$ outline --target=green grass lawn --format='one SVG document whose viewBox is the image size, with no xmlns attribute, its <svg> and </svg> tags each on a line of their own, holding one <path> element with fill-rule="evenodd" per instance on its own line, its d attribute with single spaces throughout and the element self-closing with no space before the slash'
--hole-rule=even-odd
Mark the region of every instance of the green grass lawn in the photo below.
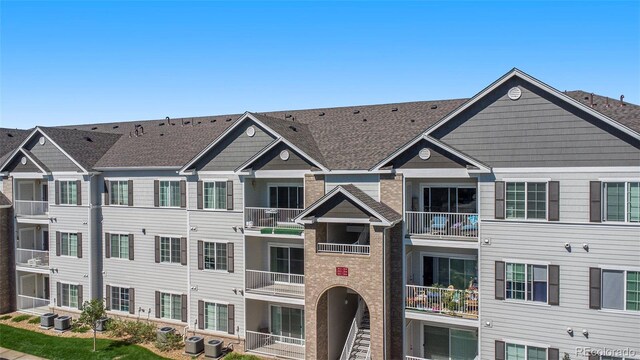
<svg viewBox="0 0 640 360">
<path fill-rule="evenodd" d="M 97 344 L 97 352 L 92 352 L 93 344 L 93 338 L 68 338 L 52 336 L 0 324 L 0 347 L 11 349 L 22 352 L 49 359 L 68 359 L 72 360 L 91 359 L 165 359 L 142 347 L 128 344 L 126 342 L 114 340 L 98 339 Z"/>
</svg>

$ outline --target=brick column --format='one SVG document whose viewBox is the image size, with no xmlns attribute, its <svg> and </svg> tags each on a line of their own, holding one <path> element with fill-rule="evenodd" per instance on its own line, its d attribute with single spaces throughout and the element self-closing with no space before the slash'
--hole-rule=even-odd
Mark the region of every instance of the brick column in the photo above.
<svg viewBox="0 0 640 360">
<path fill-rule="evenodd" d="M 319 199 L 325 194 L 325 186 L 324 175 L 306 174 L 304 179 L 305 185 L 305 208 L 312 204 Z"/>
<path fill-rule="evenodd" d="M 15 301 L 16 297 L 15 290 L 15 255 L 13 229 L 13 207 L 9 205 L 0 206 L 0 255 L 0 285 L 0 314 L 11 312 L 15 310 Z M 3 191 L 0 195 L 0 197 L 6 197 L 5 201 L 0 201 L 2 203 L 12 199 L 13 178 L 8 178 L 3 181 Z"/>
</svg>

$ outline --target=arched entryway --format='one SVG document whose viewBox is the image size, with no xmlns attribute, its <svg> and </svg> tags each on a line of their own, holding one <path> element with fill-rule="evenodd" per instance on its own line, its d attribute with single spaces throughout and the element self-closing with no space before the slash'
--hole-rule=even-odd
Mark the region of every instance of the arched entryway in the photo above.
<svg viewBox="0 0 640 360">
<path fill-rule="evenodd" d="M 325 291 L 318 300 L 317 313 L 318 358 L 322 358 L 330 360 L 347 359 L 365 359 L 370 358 L 370 318 L 369 309 L 365 300 L 359 293 L 352 289 L 344 286 L 335 286 Z"/>
</svg>

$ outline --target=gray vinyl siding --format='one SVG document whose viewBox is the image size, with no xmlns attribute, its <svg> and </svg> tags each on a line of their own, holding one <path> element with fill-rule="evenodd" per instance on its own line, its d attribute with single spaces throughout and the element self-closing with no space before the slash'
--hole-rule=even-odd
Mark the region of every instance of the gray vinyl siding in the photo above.
<svg viewBox="0 0 640 360">
<path fill-rule="evenodd" d="M 492 321 L 492 328 L 482 327 L 481 332 L 481 359 L 494 359 L 494 340 L 499 339 L 517 340 L 546 344 L 560 349 L 560 353 L 575 354 L 576 347 L 622 349 L 630 347 L 640 353 L 640 312 L 617 312 L 589 309 L 589 267 L 610 266 L 640 268 L 640 242 L 638 238 L 638 226 L 616 226 L 599 224 L 583 225 L 568 225 L 548 223 L 528 224 L 499 221 L 485 221 L 482 225 L 482 238 L 491 238 L 491 244 L 481 246 L 480 309 L 481 323 Z M 494 262 L 507 260 L 540 261 L 560 266 L 560 306 L 537 305 L 499 300 L 494 300 Z M 573 327 L 575 334 L 572 338 L 566 332 L 567 327 Z M 564 243 L 571 243 L 571 253 L 565 249 Z M 588 339 L 582 335 L 582 329 L 587 329 L 589 333 Z M 581 244 L 589 244 L 589 252 L 583 249 Z"/>
<path fill-rule="evenodd" d="M 374 174 L 366 174 L 362 175 L 359 174 L 355 175 L 327 175 L 325 178 L 325 193 L 327 193 L 337 186 L 339 185 L 352 184 L 374 199 L 379 201 L 379 176 Z"/>
<path fill-rule="evenodd" d="M 394 168 L 413 169 L 421 169 L 454 168 L 466 168 L 467 163 L 442 149 L 430 143 L 425 140 L 421 140 L 416 144 L 405 151 L 391 162 Z M 431 156 L 426 160 L 424 160 L 419 157 L 419 152 L 424 148 L 430 149 Z"/>
<path fill-rule="evenodd" d="M 53 144 L 48 139 L 43 146 L 38 143 L 40 137 L 36 134 L 33 139 L 24 147 L 33 153 L 50 171 L 81 171 L 81 169 L 68 157 Z"/>
<path fill-rule="evenodd" d="M 114 171 L 112 172 L 106 172 L 100 177 L 100 181 L 97 185 L 97 190 L 99 194 L 101 204 L 104 204 L 104 180 L 114 179 L 123 180 L 133 180 L 133 207 L 142 208 L 154 207 L 154 180 L 169 180 L 174 181 L 187 180 L 186 176 L 177 176 L 175 171 Z M 191 189 L 187 185 L 187 199 L 189 199 Z M 104 207 L 120 207 L 118 206 L 108 205 Z"/>
<path fill-rule="evenodd" d="M 547 94 L 524 81 L 512 79 L 436 131 L 433 135 L 449 145 L 493 167 L 550 167 L 573 166 L 640 166 L 640 141 L 634 140 L 605 124 L 601 121 Z M 514 101 L 508 98 L 507 91 L 514 86 L 519 86 L 522 91 L 521 99 Z"/>
<path fill-rule="evenodd" d="M 89 204 L 89 182 L 85 180 L 88 178 L 78 175 L 63 175 L 63 176 L 52 178 L 54 179 L 49 180 L 48 184 L 50 212 L 51 212 L 51 206 L 62 207 L 68 207 L 73 208 L 84 207 L 85 214 L 87 210 L 86 208 Z M 55 180 L 62 181 L 67 181 L 80 180 L 82 181 L 80 190 L 82 205 L 60 205 L 56 206 L 55 203 L 57 189 L 55 185 Z"/>
<path fill-rule="evenodd" d="M 21 162 L 23 155 L 19 152 L 14 158 L 7 166 L 6 169 L 7 172 L 24 172 L 35 173 L 39 173 L 42 171 L 32 161 L 27 158 L 26 164 L 23 165 Z"/>
<path fill-rule="evenodd" d="M 264 148 L 273 141 L 274 137 L 267 133 L 260 127 L 252 121 L 246 120 L 224 138 L 196 163 L 196 169 L 199 171 L 232 171 Z M 245 132 L 249 126 L 255 127 L 255 136 L 249 137 Z"/>
<path fill-rule="evenodd" d="M 183 294 L 188 294 L 189 290 L 187 283 L 187 266 L 177 263 L 155 263 L 155 236 L 187 237 L 187 211 L 183 209 L 124 207 L 112 207 L 106 206 L 102 208 L 103 220 L 101 239 L 105 233 L 129 233 L 134 234 L 134 260 L 114 258 L 102 258 L 104 274 L 103 278 L 104 285 L 117 285 L 135 288 L 135 307 L 145 309 L 140 315 L 146 317 L 155 318 L 155 291 L 168 291 Z"/>
<path fill-rule="evenodd" d="M 270 150 L 268 152 L 258 159 L 249 167 L 255 170 L 308 170 L 316 167 L 296 152 L 284 144 L 280 143 Z M 280 158 L 280 154 L 283 150 L 287 150 L 289 153 L 289 159 L 285 161 Z"/>
<path fill-rule="evenodd" d="M 189 211 L 191 228 L 197 228 L 197 231 L 190 231 L 189 250 L 189 260 L 191 276 L 191 287 L 197 286 L 198 290 L 191 293 L 190 305 L 191 309 L 191 326 L 197 318 L 197 300 L 218 301 L 235 305 L 235 324 L 239 331 L 235 333 L 244 336 L 244 303 L 243 292 L 245 271 L 244 260 L 244 236 L 240 229 L 234 231 L 233 226 L 242 226 L 243 222 L 242 210 L 225 212 Z M 198 253 L 197 244 L 198 240 L 234 244 L 234 273 L 224 271 L 206 270 L 198 270 Z"/>
</svg>

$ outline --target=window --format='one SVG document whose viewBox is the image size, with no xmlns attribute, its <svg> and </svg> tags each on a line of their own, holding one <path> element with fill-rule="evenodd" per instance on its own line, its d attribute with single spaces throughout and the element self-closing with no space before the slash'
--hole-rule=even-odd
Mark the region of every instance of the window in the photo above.
<svg viewBox="0 0 640 360">
<path fill-rule="evenodd" d="M 424 339 L 424 358 L 429 359 L 444 359 L 467 360 L 475 360 L 477 357 L 477 337 L 474 331 L 468 331 L 450 328 L 425 325 L 423 329 Z"/>
<path fill-rule="evenodd" d="M 602 309 L 611 309 L 635 311 L 640 311 L 640 271 L 606 270 L 602 270 Z"/>
<path fill-rule="evenodd" d="M 78 308 L 78 286 L 69 284 L 61 284 L 61 305 L 67 307 Z"/>
<path fill-rule="evenodd" d="M 111 305 L 110 303 L 111 310 L 118 311 L 129 312 L 129 289 L 127 288 L 115 287 L 111 287 Z"/>
<path fill-rule="evenodd" d="M 227 181 L 216 181 L 214 182 L 204 182 L 203 187 L 203 205 L 205 209 L 212 209 L 223 210 L 227 209 L 227 204 L 226 200 L 227 196 Z"/>
<path fill-rule="evenodd" d="M 547 201 L 547 183 L 521 182 L 506 182 L 506 219 L 546 219 L 547 213 L 546 207 Z"/>
<path fill-rule="evenodd" d="M 182 310 L 182 295 L 173 294 L 165 293 L 160 293 L 161 303 L 161 318 L 181 321 L 182 319 L 181 308 Z"/>
<path fill-rule="evenodd" d="M 77 205 L 77 184 L 75 180 L 73 181 L 60 181 L 59 185 L 60 193 L 60 204 L 69 205 Z"/>
<path fill-rule="evenodd" d="M 164 237 L 160 237 L 160 262 L 171 263 L 181 263 L 181 238 Z"/>
<path fill-rule="evenodd" d="M 204 269 L 217 270 L 227 270 L 227 244 L 225 243 L 204 242 L 203 247 Z"/>
<path fill-rule="evenodd" d="M 530 265 L 515 263 L 506 263 L 506 299 L 522 300 L 538 302 L 547 302 L 548 280 L 546 265 Z"/>
<path fill-rule="evenodd" d="M 640 182 L 608 182 L 604 184 L 604 221 L 633 222 L 640 222 Z"/>
<path fill-rule="evenodd" d="M 128 185 L 128 181 L 109 181 L 110 190 L 109 188 L 110 204 L 113 205 L 129 205 L 129 200 L 128 191 L 129 193 Z"/>
<path fill-rule="evenodd" d="M 304 250 L 301 248 L 295 248 L 271 246 L 270 249 L 270 271 L 272 272 L 292 274 L 304 274 Z"/>
<path fill-rule="evenodd" d="M 159 207 L 180 207 L 181 203 L 180 185 L 180 181 L 159 181 Z"/>
<path fill-rule="evenodd" d="M 431 286 L 437 284 L 447 287 L 452 285 L 457 289 L 467 289 L 473 287 L 477 287 L 477 260 L 426 256 L 424 259 L 424 265 L 423 269 L 427 269 L 424 274 L 424 286 Z"/>
<path fill-rule="evenodd" d="M 300 339 L 304 339 L 304 310 L 302 309 L 292 308 L 279 306 L 271 306 L 271 328 L 272 334 Z"/>
<path fill-rule="evenodd" d="M 506 343 L 506 353 L 505 360 L 547 360 L 547 350 L 544 348 L 516 344 L 512 344 Z"/>
<path fill-rule="evenodd" d="M 111 234 L 110 245 L 111 254 L 109 255 L 113 258 L 118 258 L 129 259 L 129 236 L 127 235 L 115 234 Z"/>
<path fill-rule="evenodd" d="M 216 331 L 227 332 L 228 330 L 228 310 L 227 305 L 205 302 L 204 307 L 205 314 L 204 315 L 204 328 L 208 330 L 212 330 Z"/>
<path fill-rule="evenodd" d="M 467 213 L 477 213 L 476 192 L 476 188 L 468 187 L 425 187 L 423 190 L 423 206 L 425 212 Z"/>
<path fill-rule="evenodd" d="M 70 256 L 77 256 L 78 240 L 76 233 L 60 233 L 60 239 L 61 243 L 60 245 L 61 255 Z"/>
<path fill-rule="evenodd" d="M 304 190 L 303 186 L 286 186 L 278 185 L 276 186 L 269 186 L 269 206 L 272 208 L 301 209 L 304 207 Z"/>
</svg>

